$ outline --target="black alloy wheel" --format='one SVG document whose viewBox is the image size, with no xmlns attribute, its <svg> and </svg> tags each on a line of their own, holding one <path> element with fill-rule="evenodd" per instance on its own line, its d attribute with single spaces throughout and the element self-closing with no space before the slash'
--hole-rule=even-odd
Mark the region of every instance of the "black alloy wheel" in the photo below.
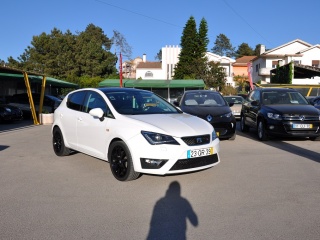
<svg viewBox="0 0 320 240">
<path fill-rule="evenodd" d="M 132 158 L 129 150 L 125 143 L 121 141 L 114 141 L 110 146 L 108 156 L 109 161 L 111 170 L 113 175 L 117 180 L 122 181 L 128 181 L 133 180 L 139 177 L 140 173 L 135 172 L 133 167 Z"/>
<path fill-rule="evenodd" d="M 66 156 L 70 154 L 70 149 L 65 146 L 63 137 L 61 131 L 58 127 L 55 127 L 53 131 L 53 135 L 52 142 L 54 151 L 57 156 Z"/>
</svg>

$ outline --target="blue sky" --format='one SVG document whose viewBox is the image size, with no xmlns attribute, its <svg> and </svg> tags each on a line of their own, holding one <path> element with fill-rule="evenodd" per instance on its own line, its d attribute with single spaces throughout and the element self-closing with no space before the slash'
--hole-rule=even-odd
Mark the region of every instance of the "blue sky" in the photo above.
<svg viewBox="0 0 320 240">
<path fill-rule="evenodd" d="M 179 45 L 183 29 L 190 16 L 194 17 L 198 26 L 203 17 L 208 23 L 209 51 L 213 46 L 218 34 L 224 34 L 229 38 L 232 45 L 237 48 L 241 43 L 248 43 L 253 49 L 258 44 L 264 44 L 268 50 L 296 39 L 300 39 L 311 44 L 320 44 L 319 18 L 320 0 L 293 1 L 289 0 L 271 0 L 265 1 L 249 0 L 245 1 L 233 0 L 165 0 L 158 1 L 150 0 L 140 0 L 136 1 L 128 0 L 23 0 L 2 0 L 0 19 L 1 24 L 0 51 L 0 59 L 7 61 L 9 56 L 17 59 L 31 43 L 33 36 L 39 35 L 43 32 L 49 34 L 54 27 L 64 32 L 69 29 L 72 33 L 83 31 L 91 23 L 101 28 L 110 39 L 114 30 L 119 31 L 126 39 L 128 43 L 132 48 L 132 59 L 146 54 L 149 61 L 155 61 L 154 58 L 161 48 L 167 45 Z"/>
</svg>

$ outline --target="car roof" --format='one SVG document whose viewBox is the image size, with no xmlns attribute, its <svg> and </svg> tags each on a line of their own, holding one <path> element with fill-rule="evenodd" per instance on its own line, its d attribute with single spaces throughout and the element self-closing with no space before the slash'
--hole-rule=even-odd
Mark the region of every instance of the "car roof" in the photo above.
<svg viewBox="0 0 320 240">
<path fill-rule="evenodd" d="M 146 90 L 132 88 L 128 88 L 114 87 L 105 87 L 101 88 L 97 88 L 100 90 L 105 93 L 112 92 L 146 92 L 150 93 L 150 91 Z"/>
<path fill-rule="evenodd" d="M 268 91 L 286 92 L 288 91 L 299 92 L 295 89 L 291 88 L 259 88 L 257 89 L 263 92 Z"/>
<path fill-rule="evenodd" d="M 219 94 L 219 92 L 210 90 L 186 90 L 185 93 L 212 93 Z"/>
<path fill-rule="evenodd" d="M 236 95 L 225 95 L 222 97 L 231 97 L 229 98 L 233 97 L 234 98 L 235 97 L 240 98 L 244 98 L 242 96 Z"/>
</svg>

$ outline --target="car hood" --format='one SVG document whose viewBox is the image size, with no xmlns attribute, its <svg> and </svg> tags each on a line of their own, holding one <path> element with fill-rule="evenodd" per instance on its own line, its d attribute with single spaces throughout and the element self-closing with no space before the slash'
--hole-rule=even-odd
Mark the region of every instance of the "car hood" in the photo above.
<svg viewBox="0 0 320 240">
<path fill-rule="evenodd" d="M 267 105 L 265 106 L 265 110 L 270 111 L 274 111 L 279 112 L 283 114 L 297 114 L 302 115 L 300 114 L 307 115 L 319 115 L 320 113 L 318 109 L 311 105 L 293 105 L 289 104 L 287 105 Z"/>
<path fill-rule="evenodd" d="M 211 125 L 205 121 L 197 117 L 191 115 L 185 114 L 179 113 L 181 114 L 161 114 L 139 115 L 127 115 L 128 118 L 142 122 L 148 124 L 150 129 L 144 129 L 147 131 L 159 131 L 160 128 L 164 133 L 169 133 L 171 135 L 179 137 L 184 136 L 199 135 L 211 133 L 213 129 Z"/>
<path fill-rule="evenodd" d="M 184 106 L 180 108 L 183 112 L 188 113 L 195 116 L 204 117 L 208 115 L 209 114 L 213 116 L 218 116 L 231 112 L 231 110 L 229 106 L 196 106 L 188 107 Z"/>
</svg>

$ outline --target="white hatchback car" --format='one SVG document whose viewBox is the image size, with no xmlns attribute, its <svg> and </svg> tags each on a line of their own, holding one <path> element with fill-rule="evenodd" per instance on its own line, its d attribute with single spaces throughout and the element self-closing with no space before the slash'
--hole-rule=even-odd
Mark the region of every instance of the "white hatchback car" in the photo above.
<svg viewBox="0 0 320 240">
<path fill-rule="evenodd" d="M 220 162 L 219 154 L 219 141 L 213 128 L 208 122 L 197 117 L 183 113 L 165 100 L 150 91 L 126 88 L 87 88 L 74 91 L 68 94 L 54 113 L 54 122 L 52 128 L 52 141 L 55 154 L 59 156 L 66 156 L 73 150 L 87 154 L 109 162 L 111 170 L 115 178 L 121 181 L 127 181 L 136 179 L 143 173 L 160 175 L 181 173 L 200 170 L 212 167 Z"/>
</svg>

